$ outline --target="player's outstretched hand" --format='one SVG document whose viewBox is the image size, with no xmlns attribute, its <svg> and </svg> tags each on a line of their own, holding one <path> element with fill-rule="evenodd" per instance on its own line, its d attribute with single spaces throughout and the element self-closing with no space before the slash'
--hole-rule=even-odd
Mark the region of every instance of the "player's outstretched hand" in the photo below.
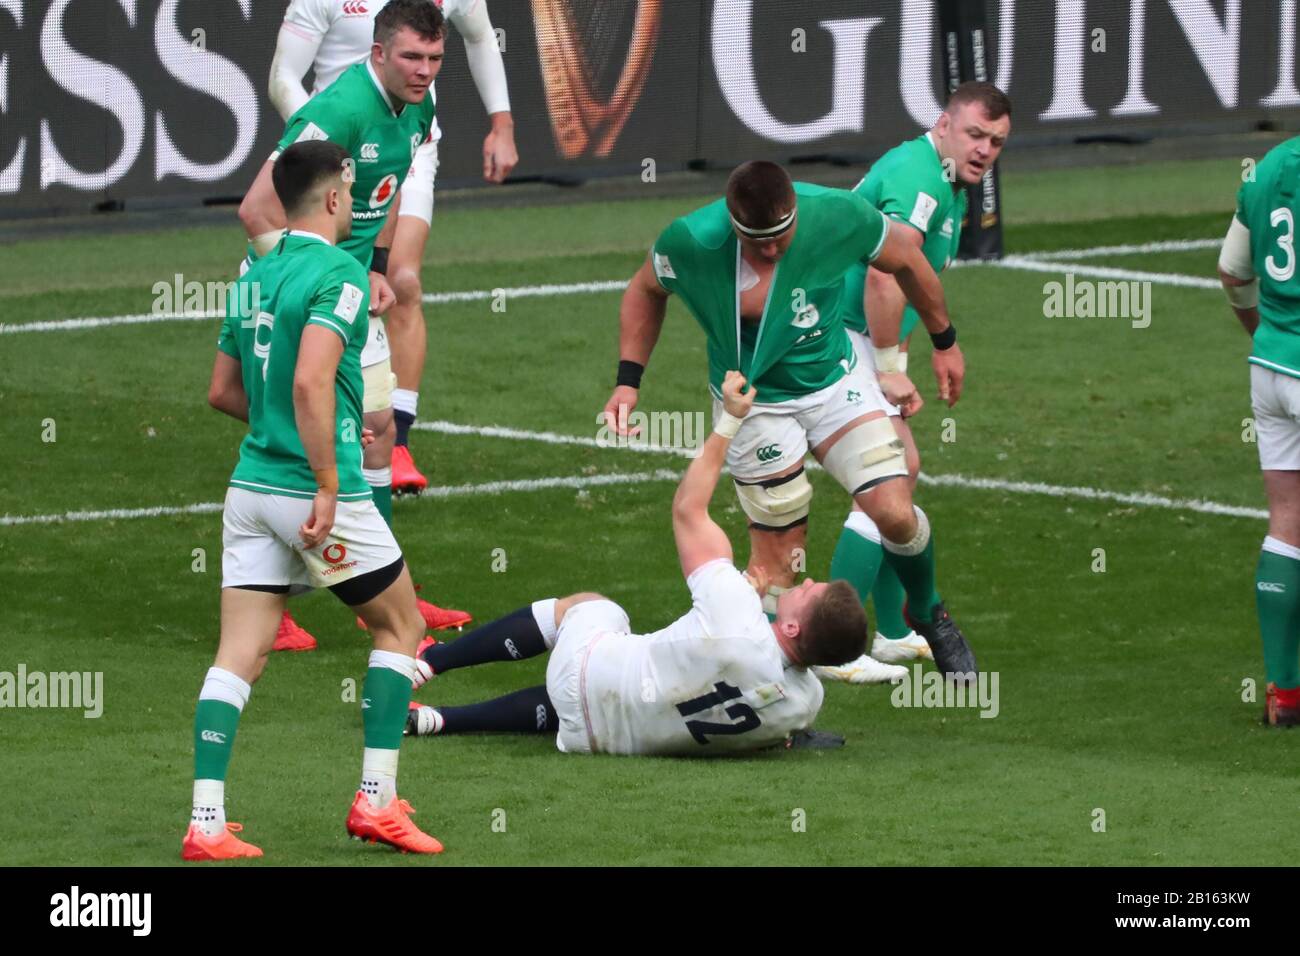
<svg viewBox="0 0 1300 956">
<path fill-rule="evenodd" d="M 385 276 L 381 273 L 369 272 L 370 284 L 370 314 L 374 316 L 383 316 L 395 302 L 395 295 Z"/>
<path fill-rule="evenodd" d="M 605 425 L 617 435 L 634 437 L 641 432 L 640 426 L 629 429 L 628 420 L 631 413 L 636 408 L 640 390 L 626 385 L 616 386 L 603 411 Z"/>
<path fill-rule="evenodd" d="M 757 392 L 756 387 L 751 387 L 746 391 L 742 391 L 747 386 L 747 380 L 739 371 L 731 370 L 726 373 L 722 389 L 724 410 L 729 414 L 737 418 L 743 419 L 749 412 L 756 398 Z"/>
<path fill-rule="evenodd" d="M 313 500 L 311 517 L 298 530 L 306 549 L 312 549 L 319 546 L 328 536 L 333 526 L 337 501 L 337 493 L 333 491 L 319 490 Z"/>
<path fill-rule="evenodd" d="M 906 418 L 918 413 L 924 403 L 922 398 L 908 376 L 902 372 L 881 373 L 878 377 L 878 383 L 886 399 L 890 404 L 898 406 L 902 417 Z"/>
<path fill-rule="evenodd" d="M 956 403 L 961 394 L 965 372 L 964 357 L 958 345 L 954 344 L 946 350 L 933 350 L 932 355 L 932 365 L 939 387 L 939 398 L 951 407 Z"/>
</svg>

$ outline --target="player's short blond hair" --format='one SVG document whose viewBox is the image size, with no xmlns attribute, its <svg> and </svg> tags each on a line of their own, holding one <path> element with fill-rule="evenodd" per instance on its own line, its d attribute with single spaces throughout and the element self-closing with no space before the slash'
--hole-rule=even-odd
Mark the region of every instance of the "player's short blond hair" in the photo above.
<svg viewBox="0 0 1300 956">
<path fill-rule="evenodd" d="M 830 583 L 824 593 L 805 612 L 800 629 L 800 648 L 803 666 L 839 666 L 854 660 L 866 653 L 867 619 L 864 607 L 855 590 L 847 581 L 837 580 Z"/>
</svg>

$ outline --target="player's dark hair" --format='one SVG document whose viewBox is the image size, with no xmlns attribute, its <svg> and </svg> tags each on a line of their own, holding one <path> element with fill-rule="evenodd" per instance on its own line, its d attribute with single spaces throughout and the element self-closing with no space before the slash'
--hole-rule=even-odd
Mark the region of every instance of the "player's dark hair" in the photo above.
<svg viewBox="0 0 1300 956">
<path fill-rule="evenodd" d="M 795 192 L 790 176 L 783 167 L 773 161 L 748 161 L 734 169 L 727 182 L 726 203 L 731 216 L 745 227 L 758 230 L 769 229 L 779 224 L 795 205 Z"/>
<path fill-rule="evenodd" d="M 322 140 L 309 140 L 293 144 L 283 151 L 273 164 L 272 183 L 287 216 L 293 217 L 305 211 L 303 207 L 320 184 L 340 179 L 349 155 L 346 149 L 337 144 Z"/>
<path fill-rule="evenodd" d="M 960 84 L 950 93 L 946 106 L 947 111 L 952 112 L 957 107 L 970 103 L 979 103 L 989 119 L 995 120 L 1012 114 L 1012 104 L 1008 96 L 994 84 L 981 81 L 969 81 Z"/>
<path fill-rule="evenodd" d="M 830 583 L 826 590 L 805 614 L 801 627 L 800 652 L 802 665 L 838 666 L 854 660 L 866 653 L 867 618 L 864 607 L 855 590 L 847 581 L 837 580 Z"/>
<path fill-rule="evenodd" d="M 444 36 L 445 19 L 441 10 L 433 0 L 390 0 L 376 17 L 374 25 L 374 41 L 385 47 L 389 46 L 397 32 L 404 27 L 412 29 L 424 41 L 432 41 Z"/>
</svg>

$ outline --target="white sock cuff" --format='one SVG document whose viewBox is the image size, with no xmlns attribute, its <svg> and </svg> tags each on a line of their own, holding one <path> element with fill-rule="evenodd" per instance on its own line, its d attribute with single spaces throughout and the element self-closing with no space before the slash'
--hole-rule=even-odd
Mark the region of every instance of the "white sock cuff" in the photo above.
<svg viewBox="0 0 1300 956">
<path fill-rule="evenodd" d="M 531 610 L 547 648 L 553 649 L 557 640 L 558 630 L 555 620 L 555 609 L 559 599 L 552 598 L 538 601 L 532 603 Z"/>
<path fill-rule="evenodd" d="M 416 659 L 396 652 L 372 650 L 368 662 L 370 668 L 384 668 L 393 670 L 405 676 L 409 679 L 414 680 L 417 674 L 417 666 Z"/>
<path fill-rule="evenodd" d="M 1278 539 L 1271 536 L 1266 536 L 1261 550 L 1295 560 L 1300 561 L 1300 547 L 1286 543 Z"/>
<path fill-rule="evenodd" d="M 377 469 L 362 468 L 363 477 L 368 485 L 374 487 L 388 486 L 392 484 L 392 471 L 391 466 Z"/>
<path fill-rule="evenodd" d="M 232 672 L 214 666 L 209 669 L 199 695 L 199 700 L 216 700 L 228 703 L 242 712 L 251 694 L 251 685 Z"/>
<path fill-rule="evenodd" d="M 394 410 L 404 412 L 414 417 L 417 413 L 419 392 L 412 390 L 397 388 L 392 391 L 392 405 Z"/>
<path fill-rule="evenodd" d="M 225 783 L 221 780 L 205 779 L 195 779 L 193 786 L 193 805 L 197 807 L 223 807 Z"/>
<path fill-rule="evenodd" d="M 400 751 L 396 749 L 364 748 L 362 776 L 374 778 L 381 777 L 396 778 Z"/>
<path fill-rule="evenodd" d="M 926 515 L 920 508 L 914 505 L 914 511 L 917 517 L 918 525 L 916 533 L 910 541 L 903 543 L 896 543 L 882 537 L 882 544 L 885 549 L 893 553 L 905 556 L 912 556 L 920 554 L 925 548 L 929 542 L 931 534 L 930 524 Z"/>
<path fill-rule="evenodd" d="M 844 523 L 844 527 L 864 538 L 880 545 L 882 538 L 878 526 L 862 511 L 851 511 Z"/>
</svg>

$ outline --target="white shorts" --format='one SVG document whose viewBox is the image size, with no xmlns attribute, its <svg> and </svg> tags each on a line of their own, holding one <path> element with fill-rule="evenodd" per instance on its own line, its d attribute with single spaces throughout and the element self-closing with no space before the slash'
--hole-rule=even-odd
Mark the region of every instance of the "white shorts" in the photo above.
<svg viewBox="0 0 1300 956">
<path fill-rule="evenodd" d="M 334 526 L 325 541 L 314 549 L 305 549 L 298 530 L 311 516 L 312 500 L 257 493 L 232 486 L 227 492 L 223 514 L 222 588 L 252 585 L 290 586 L 293 592 L 332 586 L 390 565 L 402 557 L 401 550 L 372 500 L 341 501 L 337 504 Z"/>
<path fill-rule="evenodd" d="M 360 357 L 360 364 L 363 369 L 390 360 L 391 354 L 385 327 L 381 317 L 370 315 L 369 320 L 368 336 Z"/>
<path fill-rule="evenodd" d="M 1251 393 L 1261 470 L 1300 471 L 1300 380 L 1251 363 Z"/>
<path fill-rule="evenodd" d="M 874 363 L 874 350 L 870 338 L 866 334 L 852 330 L 846 330 L 859 361 L 859 366 L 865 365 L 872 379 L 878 382 L 878 372 Z M 900 411 L 898 406 L 890 404 L 885 400 L 885 407 L 891 417 L 900 417 Z"/>
<path fill-rule="evenodd" d="M 854 369 L 832 385 L 806 396 L 785 402 L 770 404 L 755 403 L 727 450 L 726 464 L 734 478 L 744 481 L 758 480 L 786 470 L 803 461 L 810 449 L 819 445 L 851 421 L 874 412 L 892 413 L 877 384 L 870 366 L 860 361 Z M 715 398 L 713 402 L 713 421 L 716 422 L 722 411 L 722 402 Z"/>
<path fill-rule="evenodd" d="M 630 634 L 630 621 L 625 611 L 613 601 L 603 599 L 580 603 L 570 608 L 559 625 L 556 642 L 548 661 L 546 676 L 547 693 L 555 709 L 559 724 L 556 741 L 559 751 L 571 753 L 590 753 L 593 734 L 585 702 L 588 661 L 591 649 L 603 638 L 612 634 Z"/>
<path fill-rule="evenodd" d="M 412 161 L 411 168 L 402 184 L 399 216 L 413 216 L 431 226 L 434 203 L 434 184 L 439 163 L 438 154 L 438 144 L 436 140 L 424 144 L 417 149 Z"/>
</svg>

